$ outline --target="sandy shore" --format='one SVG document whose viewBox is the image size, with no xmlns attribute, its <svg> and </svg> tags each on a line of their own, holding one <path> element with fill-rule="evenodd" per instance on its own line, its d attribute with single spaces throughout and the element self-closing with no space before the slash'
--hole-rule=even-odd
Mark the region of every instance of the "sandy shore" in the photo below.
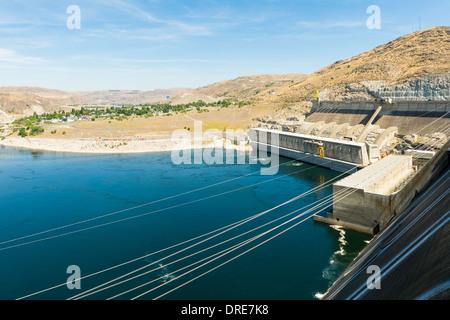
<svg viewBox="0 0 450 320">
<path fill-rule="evenodd" d="M 244 151 L 248 150 L 249 146 L 236 146 L 231 144 L 225 140 L 219 139 L 213 142 L 205 142 L 195 144 L 188 141 L 173 140 L 169 138 L 162 139 L 130 140 L 121 139 L 113 140 L 93 139 L 63 139 L 41 138 L 24 138 L 14 137 L 0 141 L 1 145 L 24 148 L 60 152 L 72 152 L 79 153 L 102 154 L 131 153 L 163 152 L 165 151 L 180 150 L 204 147 L 216 148 L 218 147 L 231 148 Z"/>
</svg>

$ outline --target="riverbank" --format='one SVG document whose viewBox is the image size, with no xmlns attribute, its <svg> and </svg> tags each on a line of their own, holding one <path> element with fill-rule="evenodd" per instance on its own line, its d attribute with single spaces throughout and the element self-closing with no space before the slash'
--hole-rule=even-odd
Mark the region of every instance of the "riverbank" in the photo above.
<svg viewBox="0 0 450 320">
<path fill-rule="evenodd" d="M 249 145 L 243 145 L 237 146 L 224 139 L 218 139 L 214 141 L 203 141 L 200 143 L 194 143 L 188 140 L 184 140 L 172 139 L 168 137 L 161 138 L 157 137 L 149 139 L 126 139 L 122 138 L 114 139 L 81 139 L 31 138 L 13 137 L 0 141 L 0 145 L 23 148 L 59 152 L 69 152 L 80 153 L 103 154 L 126 153 L 138 153 L 159 152 L 190 149 L 195 148 L 215 148 L 222 147 L 228 149 L 234 149 L 244 151 L 250 150 Z"/>
</svg>

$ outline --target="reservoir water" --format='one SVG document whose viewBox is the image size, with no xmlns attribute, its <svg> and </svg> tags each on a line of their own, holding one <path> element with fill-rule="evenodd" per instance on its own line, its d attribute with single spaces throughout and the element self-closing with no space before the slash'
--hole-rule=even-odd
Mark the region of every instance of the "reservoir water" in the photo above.
<svg viewBox="0 0 450 320">
<path fill-rule="evenodd" d="M 317 211 L 312 212 L 292 222 L 287 221 L 303 211 L 283 217 L 331 194 L 331 187 L 324 188 L 248 221 L 243 220 L 273 208 L 338 176 L 337 172 L 282 158 L 277 175 L 265 176 L 260 174 L 261 164 L 249 164 L 193 165 L 171 163 L 171 152 L 140 154 L 94 155 L 37 151 L 0 146 L 0 299 L 67 299 L 83 293 L 93 293 L 83 299 L 152 299 L 157 298 L 170 300 L 193 299 L 311 300 L 319 298 L 372 237 L 365 234 L 321 224 L 308 219 L 276 237 L 270 238 Z M 241 247 L 235 245 L 259 235 L 255 240 Z M 78 274 L 82 277 L 78 283 L 74 279 Z M 247 222 L 240 225 L 232 225 L 239 221 Z M 219 229 L 231 225 L 232 229 Z"/>
</svg>

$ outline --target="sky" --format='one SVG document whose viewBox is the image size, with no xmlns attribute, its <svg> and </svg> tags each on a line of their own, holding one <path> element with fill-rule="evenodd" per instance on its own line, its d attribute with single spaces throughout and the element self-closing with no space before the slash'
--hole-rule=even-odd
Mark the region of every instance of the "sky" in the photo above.
<svg viewBox="0 0 450 320">
<path fill-rule="evenodd" d="M 408 33 L 436 26 L 450 25 L 450 1 L 444 0 L 411 1 L 375 0 L 183 0 L 52 0 L 0 0 L 0 86 L 36 86 L 68 91 L 118 89 L 148 90 L 181 87 L 193 88 L 246 75 L 299 73 L 308 74 L 337 61 L 360 54 Z M 374 4 L 380 11 L 367 10 Z"/>
</svg>

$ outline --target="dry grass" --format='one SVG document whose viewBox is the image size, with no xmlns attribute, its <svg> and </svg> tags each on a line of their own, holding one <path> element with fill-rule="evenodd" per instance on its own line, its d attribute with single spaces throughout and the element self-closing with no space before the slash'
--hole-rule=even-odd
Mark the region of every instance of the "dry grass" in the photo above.
<svg viewBox="0 0 450 320">
<path fill-rule="evenodd" d="M 225 80 L 186 92 L 174 96 L 171 100 L 173 104 L 184 104 L 203 100 L 207 102 L 211 102 L 227 98 L 236 98 L 240 100 L 249 100 L 263 90 L 276 87 L 282 84 L 298 82 L 306 76 L 302 74 L 287 74 L 285 75 L 253 75 L 240 77 L 232 80 Z"/>
<path fill-rule="evenodd" d="M 194 129 L 194 121 L 202 121 L 202 130 L 215 129 L 221 130 L 226 129 L 246 129 L 251 124 L 254 117 L 265 117 L 273 112 L 273 106 L 263 106 L 249 105 L 241 108 L 235 107 L 225 108 L 199 113 L 192 111 L 185 114 L 177 114 L 170 116 L 159 116 L 147 118 L 143 117 L 130 118 L 122 121 L 103 119 L 98 119 L 95 121 L 81 121 L 58 124 L 46 125 L 44 134 L 37 137 L 50 138 L 65 138 L 69 139 L 90 138 L 114 138 L 112 137 L 154 136 L 171 135 L 174 130 L 187 128 Z M 50 132 L 56 129 L 56 135 Z"/>
</svg>

